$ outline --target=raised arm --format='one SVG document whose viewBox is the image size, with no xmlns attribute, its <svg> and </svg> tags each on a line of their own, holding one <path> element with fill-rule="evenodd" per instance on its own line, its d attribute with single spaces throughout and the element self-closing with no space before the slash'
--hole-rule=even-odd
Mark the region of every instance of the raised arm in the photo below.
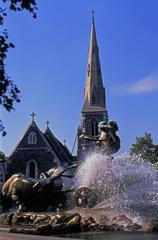
<svg viewBox="0 0 158 240">
<path fill-rule="evenodd" d="M 83 134 L 82 135 L 81 134 L 79 138 L 82 139 L 88 140 L 91 141 L 98 141 L 99 136 L 91 136 Z"/>
</svg>

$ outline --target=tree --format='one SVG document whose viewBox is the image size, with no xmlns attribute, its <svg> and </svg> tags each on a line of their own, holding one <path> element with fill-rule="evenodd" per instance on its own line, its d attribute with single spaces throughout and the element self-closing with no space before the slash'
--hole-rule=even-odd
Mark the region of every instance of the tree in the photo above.
<svg viewBox="0 0 158 240">
<path fill-rule="evenodd" d="M 140 156 L 143 160 L 150 161 L 152 163 L 154 163 L 158 161 L 158 145 L 153 144 L 153 141 L 151 133 L 149 133 L 145 132 L 144 136 L 140 137 L 136 137 L 136 143 L 134 144 L 132 144 L 132 146 L 130 150 L 130 154 L 132 155 L 135 154 Z"/>
<path fill-rule="evenodd" d="M 9 10 L 14 11 L 19 11 L 26 10 L 30 12 L 35 19 L 36 15 L 36 11 L 37 9 L 35 0 L 2 0 L 3 4 L 3 5 L 7 7 L 5 8 L 0 7 L 0 27 L 2 27 L 2 29 L 0 32 L 0 105 L 1 105 L 9 112 L 13 110 L 14 108 L 14 103 L 16 102 L 20 102 L 20 91 L 16 85 L 7 74 L 5 61 L 7 57 L 8 51 L 11 48 L 15 48 L 14 44 L 8 41 L 8 31 L 5 29 L 4 24 L 5 17 L 7 17 L 7 14 Z M 0 132 L 2 132 L 2 136 L 6 135 L 6 132 L 1 119 L 0 120 Z"/>
</svg>

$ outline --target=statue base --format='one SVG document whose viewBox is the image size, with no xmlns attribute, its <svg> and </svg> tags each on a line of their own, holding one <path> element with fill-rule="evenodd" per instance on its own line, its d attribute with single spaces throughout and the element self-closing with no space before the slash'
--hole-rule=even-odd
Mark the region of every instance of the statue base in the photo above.
<svg viewBox="0 0 158 240">
<path fill-rule="evenodd" d="M 86 214 L 82 215 L 83 211 L 79 211 L 82 209 L 77 208 L 72 211 L 55 213 L 49 212 L 40 213 L 32 212 L 8 213 L 4 213 L 0 215 L 0 231 L 6 231 L 14 233 L 29 234 L 49 236 L 52 235 L 64 235 L 69 233 L 86 232 L 90 232 L 113 231 L 129 231 L 158 232 L 158 221 L 145 223 L 144 226 L 134 223 L 125 215 L 116 216 L 111 223 L 106 216 L 98 216 L 94 217 L 93 213 L 91 214 Z M 126 222 L 126 225 L 122 225 L 118 222 Z M 83 210 L 86 211 L 86 209 Z"/>
</svg>

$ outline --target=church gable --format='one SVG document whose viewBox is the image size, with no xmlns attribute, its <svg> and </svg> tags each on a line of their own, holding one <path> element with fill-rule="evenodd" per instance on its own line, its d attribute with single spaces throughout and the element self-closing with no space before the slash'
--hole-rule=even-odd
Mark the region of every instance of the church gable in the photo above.
<svg viewBox="0 0 158 240">
<path fill-rule="evenodd" d="M 29 126 L 25 133 L 13 152 L 18 149 L 38 149 L 36 148 L 43 149 L 51 149 L 51 147 L 50 145 L 45 138 L 43 134 L 38 127 L 35 122 L 34 120 Z"/>
<path fill-rule="evenodd" d="M 63 164 L 61 159 L 62 159 L 61 155 L 57 153 L 57 152 L 52 145 L 47 139 L 46 137 L 40 130 L 33 119 L 31 123 L 28 127 L 26 131 L 21 139 L 11 154 L 8 160 L 6 173 L 7 177 L 7 178 L 13 174 L 17 173 L 21 173 L 26 174 L 27 178 L 28 177 L 38 178 L 41 172 L 45 172 L 51 168 L 58 166 L 62 166 Z"/>
</svg>

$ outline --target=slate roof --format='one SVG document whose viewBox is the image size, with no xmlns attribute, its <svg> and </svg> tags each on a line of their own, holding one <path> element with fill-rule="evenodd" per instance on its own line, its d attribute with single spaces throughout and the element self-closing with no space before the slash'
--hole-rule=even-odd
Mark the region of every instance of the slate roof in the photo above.
<svg viewBox="0 0 158 240">
<path fill-rule="evenodd" d="M 72 156 L 67 147 L 67 146 L 64 145 L 54 136 L 49 127 L 48 126 L 44 134 L 45 137 L 55 152 L 56 154 L 59 158 L 61 162 L 65 161 L 71 163 L 72 159 Z"/>
<path fill-rule="evenodd" d="M 62 164 L 64 162 L 71 163 L 72 157 L 72 156 L 67 147 L 62 144 L 53 134 L 49 128 L 48 126 L 44 134 L 38 127 L 35 121 L 33 120 L 26 130 L 22 137 L 10 155 L 9 158 L 19 149 L 27 149 L 33 148 L 35 149 L 39 147 L 40 148 L 46 148 L 50 150 L 52 153 L 53 151 Z M 27 142 L 27 140 L 28 136 L 31 131 L 35 131 L 37 135 L 37 138 L 41 140 L 36 144 L 34 145 L 29 145 Z"/>
</svg>

